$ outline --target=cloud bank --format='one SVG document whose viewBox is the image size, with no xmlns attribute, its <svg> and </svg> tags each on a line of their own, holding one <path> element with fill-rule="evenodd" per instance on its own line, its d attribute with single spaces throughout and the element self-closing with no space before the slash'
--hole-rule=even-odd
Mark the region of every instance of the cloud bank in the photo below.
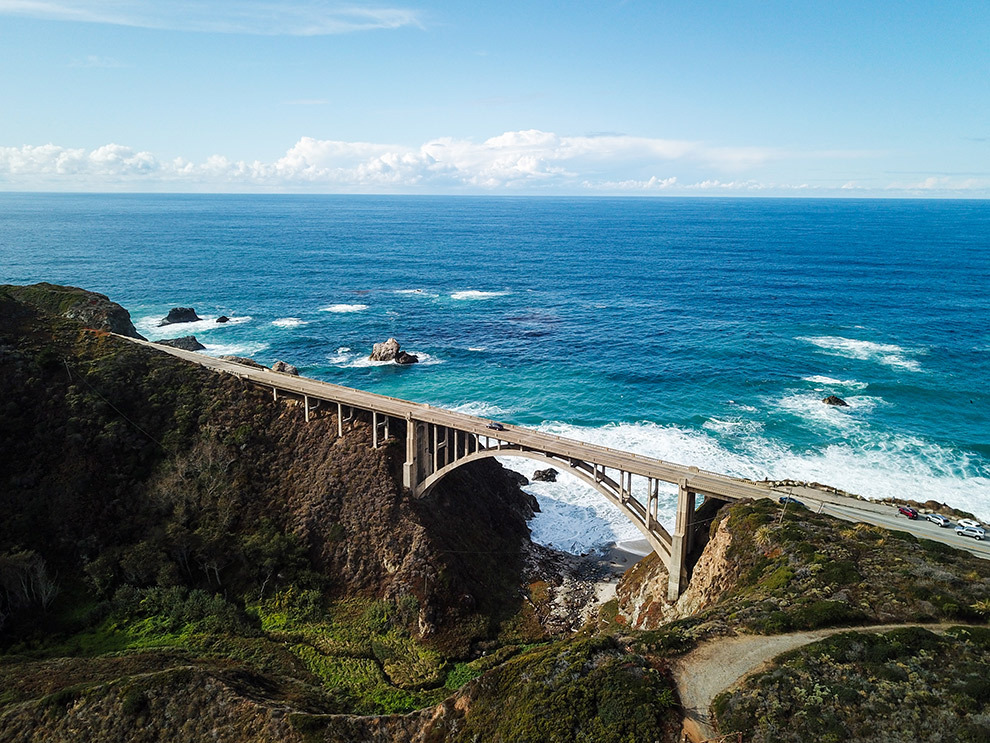
<svg viewBox="0 0 990 743">
<path fill-rule="evenodd" d="M 701 142 L 647 138 L 624 135 L 568 136 L 537 130 L 503 132 L 482 142 L 448 137 L 433 139 L 417 147 L 301 137 L 283 156 L 271 162 L 235 160 L 216 154 L 199 163 L 182 158 L 168 160 L 123 145 L 109 144 L 90 150 L 55 145 L 0 147 L 0 190 L 130 191 L 372 193 L 539 193 L 692 194 L 706 193 L 819 194 L 865 195 L 869 192 L 896 195 L 984 195 L 990 192 L 990 178 L 927 179 L 912 183 L 866 184 L 850 182 L 832 187 L 762 181 L 752 173 L 767 165 L 793 159 L 832 158 L 834 153 L 792 153 L 765 147 L 710 147 Z"/>
<path fill-rule="evenodd" d="M 139 0 L 0 0 L 0 15 L 11 15 L 49 20 L 97 23 L 163 30 L 264 35 L 317 36 L 422 25 L 418 13 L 410 9 L 343 4 L 316 0 L 187 0 L 182 2 Z"/>
</svg>

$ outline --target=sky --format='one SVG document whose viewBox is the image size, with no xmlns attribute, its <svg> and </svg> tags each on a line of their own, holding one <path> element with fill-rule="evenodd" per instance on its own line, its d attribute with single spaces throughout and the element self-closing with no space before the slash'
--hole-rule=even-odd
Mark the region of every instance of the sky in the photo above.
<svg viewBox="0 0 990 743">
<path fill-rule="evenodd" d="M 262 0 L 0 0 L 0 191 L 493 194 L 990 198 L 990 1 L 854 0 L 720 0 L 521 2 Z"/>
</svg>

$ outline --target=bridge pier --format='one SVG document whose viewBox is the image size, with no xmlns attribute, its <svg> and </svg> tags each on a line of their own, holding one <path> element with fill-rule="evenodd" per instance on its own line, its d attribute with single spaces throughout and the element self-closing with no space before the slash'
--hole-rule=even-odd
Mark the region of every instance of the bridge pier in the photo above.
<svg viewBox="0 0 990 743">
<path fill-rule="evenodd" d="M 678 497 L 675 529 L 671 542 L 671 555 L 668 567 L 668 601 L 676 601 L 687 584 L 688 579 L 687 568 L 687 557 L 690 551 L 693 532 L 693 522 L 695 515 L 695 494 L 689 490 L 686 479 L 681 479 L 678 484 Z"/>
<path fill-rule="evenodd" d="M 419 434 L 417 422 L 412 419 L 411 415 L 407 415 L 406 420 L 406 456 L 403 466 L 403 486 L 414 492 L 419 483 L 419 477 L 418 456 L 419 452 L 418 442 Z"/>
</svg>

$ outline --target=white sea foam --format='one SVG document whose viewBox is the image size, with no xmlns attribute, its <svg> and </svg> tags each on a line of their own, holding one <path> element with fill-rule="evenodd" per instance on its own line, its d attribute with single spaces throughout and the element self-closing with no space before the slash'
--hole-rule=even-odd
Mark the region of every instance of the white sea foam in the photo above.
<svg viewBox="0 0 990 743">
<path fill-rule="evenodd" d="M 484 402 L 468 402 L 452 406 L 445 406 L 438 404 L 438 407 L 445 407 L 450 410 L 468 415 L 484 418 L 501 418 L 511 415 L 512 411 L 501 407 L 495 404 Z"/>
<path fill-rule="evenodd" d="M 470 347 L 469 346 L 468 351 L 475 352 L 483 352 L 487 350 L 486 347 Z"/>
<path fill-rule="evenodd" d="M 218 356 L 229 355 L 246 357 L 250 357 L 269 349 L 269 344 L 258 342 L 249 342 L 238 344 L 220 344 L 204 343 L 205 349 L 203 353 L 212 356 Z"/>
<path fill-rule="evenodd" d="M 340 347 L 332 354 L 327 356 L 328 363 L 341 368 L 362 368 L 395 365 L 394 361 L 383 361 L 371 360 L 367 354 L 353 352 L 349 347 Z M 409 366 L 430 366 L 444 363 L 443 360 L 426 353 L 411 350 L 407 352 L 418 357 L 418 363 Z"/>
<path fill-rule="evenodd" d="M 483 300 L 507 295 L 511 292 L 505 291 L 489 291 L 465 290 L 452 293 L 450 297 L 455 300 Z"/>
<path fill-rule="evenodd" d="M 792 450 L 756 431 L 739 441 L 715 431 L 699 431 L 649 423 L 612 425 L 599 428 L 585 428 L 549 422 L 539 427 L 546 432 L 749 479 L 794 479 L 824 483 L 870 498 L 900 497 L 921 500 L 934 499 L 976 513 L 978 517 L 990 518 L 990 475 L 977 456 L 950 450 L 919 438 L 876 433 L 863 426 L 847 441 L 841 440 L 820 450 Z M 604 548 L 613 541 L 638 538 L 639 532 L 618 510 L 588 486 L 558 467 L 561 473 L 556 483 L 534 483 L 525 489 L 537 496 L 542 510 L 530 523 L 535 541 L 575 552 Z M 672 486 L 660 493 L 660 520 L 668 530 L 673 526 L 677 497 Z M 547 466 L 521 458 L 499 458 L 505 465 L 531 478 L 533 470 Z M 644 484 L 634 479 L 634 495 L 642 501 Z"/>
<path fill-rule="evenodd" d="M 422 289 L 403 289 L 399 290 L 396 290 L 392 293 L 404 295 L 414 295 L 431 298 L 436 298 L 440 295 L 428 292 Z"/>
<path fill-rule="evenodd" d="M 920 362 L 910 356 L 920 353 L 892 344 L 886 344 L 834 336 L 820 336 L 816 337 L 800 337 L 796 339 L 811 343 L 827 353 L 854 359 L 877 362 L 894 368 L 912 371 L 921 371 Z"/>
<path fill-rule="evenodd" d="M 368 309 L 368 305 L 364 304 L 335 304 L 320 309 L 322 310 L 320 311 L 334 313 L 356 313 Z"/>
<path fill-rule="evenodd" d="M 294 317 L 275 319 L 271 324 L 274 326 L 284 328 L 293 328 L 302 326 L 308 324 L 308 322 Z"/>
<path fill-rule="evenodd" d="M 750 434 L 758 432 L 763 429 L 763 424 L 758 421 L 737 419 L 723 419 L 712 417 L 701 426 L 705 429 L 718 432 L 723 434 L 736 436 L 746 434 Z"/>
<path fill-rule="evenodd" d="M 832 387 L 844 387 L 856 390 L 861 390 L 867 388 L 869 384 L 855 380 L 843 380 L 832 378 L 827 376 L 815 375 L 816 376 L 804 377 L 803 380 L 814 384 Z"/>
<path fill-rule="evenodd" d="M 134 325 L 140 334 L 153 341 L 180 337 L 190 335 L 196 335 L 244 324 L 254 319 L 250 316 L 230 316 L 227 323 L 216 323 L 217 316 L 201 316 L 199 321 L 183 323 L 174 323 L 159 327 L 158 323 L 162 320 L 157 316 L 150 316 L 139 319 Z"/>
</svg>

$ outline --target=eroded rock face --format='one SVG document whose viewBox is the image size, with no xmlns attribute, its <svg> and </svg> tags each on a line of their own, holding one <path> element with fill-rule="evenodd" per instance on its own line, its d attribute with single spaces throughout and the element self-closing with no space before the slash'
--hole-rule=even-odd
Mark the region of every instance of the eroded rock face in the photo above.
<svg viewBox="0 0 990 743">
<path fill-rule="evenodd" d="M 271 368 L 274 371 L 296 376 L 300 375 L 297 367 L 280 360 L 274 362 Z"/>
<path fill-rule="evenodd" d="M 395 363 L 401 365 L 406 365 L 418 363 L 419 359 L 416 355 L 408 353 L 404 351 L 399 351 L 395 357 Z"/>
<path fill-rule="evenodd" d="M 848 407 L 848 403 L 841 398 L 834 395 L 830 395 L 822 399 L 822 402 L 828 405 L 842 407 Z"/>
<path fill-rule="evenodd" d="M 624 575 L 617 587 L 617 594 L 621 613 L 631 627 L 644 630 L 654 629 L 668 622 L 695 614 L 718 602 L 720 598 L 736 584 L 738 571 L 727 555 L 733 538 L 724 519 L 707 545 L 694 568 L 690 583 L 675 603 L 667 602 L 668 571 L 656 554 L 649 555 Z"/>
<path fill-rule="evenodd" d="M 372 353 L 369 358 L 374 361 L 394 361 L 400 350 L 400 343 L 394 338 L 390 338 L 383 342 L 374 344 Z"/>
<path fill-rule="evenodd" d="M 172 339 L 157 341 L 157 345 L 162 345 L 189 351 L 197 351 L 205 349 L 205 346 L 200 343 L 193 335 Z"/>
<path fill-rule="evenodd" d="M 548 468 L 543 470 L 536 470 L 533 475 L 533 482 L 556 482 L 557 476 L 559 472 L 553 468 Z"/>
<path fill-rule="evenodd" d="M 159 322 L 159 327 L 174 324 L 200 321 L 201 319 L 196 313 L 194 308 L 175 307 L 171 309 L 166 317 Z"/>
</svg>

